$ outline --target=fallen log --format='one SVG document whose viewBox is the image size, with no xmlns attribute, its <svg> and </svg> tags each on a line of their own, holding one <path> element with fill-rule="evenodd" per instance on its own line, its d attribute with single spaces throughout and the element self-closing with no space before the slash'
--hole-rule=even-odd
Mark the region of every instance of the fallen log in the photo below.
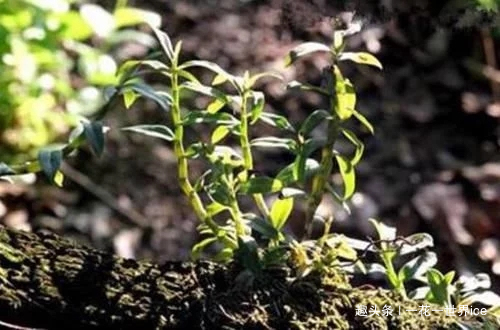
<svg viewBox="0 0 500 330">
<path fill-rule="evenodd" d="M 222 265 L 206 261 L 192 262 L 169 262 L 162 265 L 121 258 L 79 245 L 48 232 L 33 233 L 16 231 L 0 225 L 0 324 L 27 328 L 50 329 L 278 329 L 449 329 L 457 317 L 446 316 L 443 312 L 424 317 L 406 309 L 419 309 L 419 303 L 405 299 L 387 290 L 352 288 L 344 276 L 334 272 L 328 276 L 312 276 L 299 280 L 290 280 L 286 269 L 270 270 L 261 277 L 246 281 L 249 277 L 236 264 Z M 370 304 L 378 307 L 379 313 L 369 317 L 357 315 L 357 306 Z M 393 309 L 392 315 L 384 316 L 381 310 L 386 305 Z"/>
</svg>

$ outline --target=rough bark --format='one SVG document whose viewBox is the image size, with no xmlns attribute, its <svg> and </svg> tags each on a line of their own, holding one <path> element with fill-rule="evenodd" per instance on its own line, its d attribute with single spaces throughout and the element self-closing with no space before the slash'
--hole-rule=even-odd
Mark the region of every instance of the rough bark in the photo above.
<svg viewBox="0 0 500 330">
<path fill-rule="evenodd" d="M 289 281 L 286 270 L 270 271 L 260 278 L 248 282 L 249 276 L 233 265 L 224 266 L 208 262 L 187 263 L 171 262 L 161 265 L 120 258 L 78 245 L 50 233 L 32 233 L 13 231 L 0 225 L 0 325 L 5 322 L 19 326 L 49 329 L 87 329 L 92 328 L 115 329 L 257 329 L 350 329 L 423 329 L 448 328 L 455 319 L 446 317 L 442 314 L 428 318 L 405 312 L 391 317 L 378 316 L 369 318 L 355 316 L 355 305 L 369 301 L 380 306 L 390 304 L 396 309 L 398 305 L 407 308 L 419 308 L 417 303 L 404 300 L 388 291 L 354 289 L 339 275 L 322 280 L 318 277 L 305 281 Z"/>
</svg>

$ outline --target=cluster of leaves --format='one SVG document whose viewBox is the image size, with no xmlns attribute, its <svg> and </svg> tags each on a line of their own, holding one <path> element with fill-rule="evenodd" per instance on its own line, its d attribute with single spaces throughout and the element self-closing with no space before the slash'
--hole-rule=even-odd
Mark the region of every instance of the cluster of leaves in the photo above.
<svg viewBox="0 0 500 330">
<path fill-rule="evenodd" d="M 386 279 L 391 289 L 406 297 L 417 300 L 422 300 L 448 308 L 460 306 L 472 306 L 478 303 L 484 306 L 491 306 L 486 313 L 499 316 L 500 296 L 490 290 L 491 282 L 489 275 L 484 273 L 472 275 L 462 275 L 455 282 L 455 270 L 444 274 L 434 267 L 438 261 L 436 254 L 430 250 L 434 245 L 432 236 L 423 232 L 404 237 L 396 237 L 396 229 L 374 220 L 369 219 L 375 228 L 378 237 L 377 241 L 369 242 L 349 239 L 350 246 L 366 253 L 373 253 L 381 263 L 357 263 L 355 267 L 350 268 L 350 272 L 364 274 L 382 274 Z M 396 264 L 402 264 L 397 271 Z M 462 327 L 468 328 L 465 322 Z M 408 292 L 409 287 L 414 288 Z"/>
<path fill-rule="evenodd" d="M 154 45 L 154 39 L 150 35 L 130 29 L 134 25 L 147 22 L 157 26 L 161 23 L 159 16 L 153 13 L 129 7 L 123 2 L 111 13 L 96 4 L 80 4 L 80 0 L 0 0 L 0 51 L 3 56 L 0 61 L 0 69 L 2 73 L 0 80 L 0 140 L 2 161 L 26 160 L 34 156 L 37 149 L 50 143 L 77 123 L 79 115 L 88 115 L 100 108 L 105 101 L 101 87 L 116 83 L 117 63 L 109 53 L 125 41 L 141 42 L 148 46 Z"/>
<path fill-rule="evenodd" d="M 356 95 L 353 84 L 342 75 L 339 63 L 345 61 L 382 68 L 381 64 L 373 55 L 363 52 L 345 52 L 344 36 L 354 31 L 336 30 L 332 46 L 308 41 L 291 50 L 286 59 L 286 65 L 290 65 L 301 57 L 317 52 L 328 53 L 332 63 L 322 71 L 323 82 L 320 87 L 295 81 L 288 84 L 288 88 L 317 92 L 326 99 L 327 108 L 315 110 L 296 128 L 285 117 L 265 111 L 265 95 L 253 87 L 263 78 L 281 79 L 279 75 L 269 72 L 253 74 L 246 72 L 241 76 L 232 75 L 215 63 L 201 60 L 180 61 L 182 42 L 172 43 L 168 35 L 158 29 L 152 28 L 162 50 L 162 58 L 126 62 L 117 72 L 117 82 L 113 95 L 122 97 L 128 109 L 141 96 L 155 101 L 170 119 L 171 126 L 160 124 L 123 127 L 121 131 L 150 136 L 171 142 L 177 159 L 178 182 L 200 221 L 198 231 L 202 238 L 192 249 L 193 258 L 198 258 L 208 246 L 216 245 L 218 251 L 214 259 L 221 262 L 235 261 L 241 263 L 246 270 L 241 274 L 246 283 L 259 276 L 265 268 L 291 264 L 296 273 L 292 277 L 304 277 L 312 272 L 323 273 L 335 267 L 354 273 L 384 273 L 392 289 L 402 295 L 442 305 L 473 303 L 479 301 L 498 306 L 498 297 L 489 291 L 489 278 L 483 274 L 467 279 L 463 277 L 453 284 L 454 272 L 443 274 L 433 267 L 437 261 L 435 253 L 426 250 L 434 245 L 428 234 L 416 234 L 406 238 L 398 238 L 394 228 L 372 221 L 379 236 L 376 242 L 364 242 L 329 233 L 333 218 L 321 219 L 316 212 L 324 193 L 330 193 L 343 208 L 355 191 L 355 167 L 362 158 L 364 147 L 362 142 L 345 124 L 351 119 L 355 119 L 367 130 L 373 133 L 373 127 L 362 114 L 356 110 Z M 14 168 L 0 163 L 0 176 L 42 170 L 50 180 L 60 184 L 62 179 L 60 168 L 63 157 L 87 142 L 97 155 L 103 152 L 106 128 L 100 121 L 83 121 L 72 133 L 68 143 L 58 148 L 41 149 L 37 160 Z M 294 160 L 273 176 L 264 176 L 254 170 L 253 151 L 258 148 L 282 148 L 294 155 Z M 298 241 L 283 230 L 297 203 L 304 203 L 307 209 L 304 225 L 304 239 Z M 182 97 L 186 92 L 204 95 L 210 98 L 210 102 L 204 109 L 184 109 Z M 212 133 L 208 141 L 187 142 L 184 129 L 208 124 Z M 283 135 L 251 138 L 251 128 L 260 121 L 273 127 Z M 142 77 L 152 72 L 164 76 L 168 90 L 157 90 L 151 87 Z M 205 172 L 198 178 L 191 178 L 189 167 L 192 159 L 203 159 L 207 164 Z M 210 84 L 203 83 L 192 73 L 193 69 L 206 69 L 214 74 Z M 343 154 L 334 148 L 340 138 L 352 143 L 354 151 L 352 155 Z M 323 235 L 317 240 L 310 239 L 314 219 L 319 219 L 325 226 Z M 368 252 L 376 254 L 382 263 L 367 264 L 360 259 Z M 246 196 L 252 198 L 258 211 L 244 210 L 242 200 Z M 343 190 L 336 187 L 330 176 L 336 169 L 343 179 Z M 408 284 L 412 281 L 420 281 L 423 285 L 408 293 Z M 396 271 L 395 260 L 414 255 Z M 325 125 L 326 131 L 324 138 L 311 133 L 320 128 Z M 273 203 L 268 206 L 265 196 L 276 196 Z"/>
</svg>

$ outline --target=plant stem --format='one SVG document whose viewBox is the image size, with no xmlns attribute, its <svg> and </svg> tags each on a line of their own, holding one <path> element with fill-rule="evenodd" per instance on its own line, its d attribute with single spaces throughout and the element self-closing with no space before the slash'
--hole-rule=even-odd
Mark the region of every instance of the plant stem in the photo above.
<svg viewBox="0 0 500 330">
<path fill-rule="evenodd" d="M 335 94 L 330 95 L 330 106 L 333 119 L 329 120 L 327 130 L 328 130 L 327 141 L 321 152 L 320 170 L 313 176 L 312 189 L 307 205 L 305 224 L 302 239 L 303 240 L 311 237 L 312 231 L 314 214 L 322 199 L 324 190 L 333 166 L 333 157 L 334 155 L 333 148 L 339 133 L 339 119 L 337 115 L 338 102 Z M 330 81 L 335 82 L 334 72 L 330 70 L 331 71 L 324 71 L 332 75 Z M 334 86 L 328 86 L 333 90 L 334 90 Z"/>
<path fill-rule="evenodd" d="M 249 139 L 248 118 L 248 109 L 247 105 L 249 97 L 249 91 L 244 91 L 242 96 L 241 115 L 241 124 L 240 128 L 241 132 L 240 137 L 240 143 L 242 150 L 244 162 L 245 172 L 245 178 L 248 179 L 248 170 L 253 170 L 253 161 Z M 267 218 L 269 214 L 269 211 L 262 194 L 254 194 L 253 197 L 256 204 L 259 210 L 263 216 Z"/>
<path fill-rule="evenodd" d="M 219 227 L 207 213 L 199 195 L 189 180 L 188 162 L 183 143 L 184 137 L 184 128 L 182 120 L 180 102 L 180 95 L 179 76 L 177 70 L 177 65 L 176 61 L 172 61 L 171 83 L 172 93 L 172 105 L 171 107 L 172 119 L 174 126 L 174 133 L 175 137 L 174 144 L 174 151 L 177 157 L 178 179 L 181 189 L 188 199 L 199 220 L 206 224 L 212 230 L 215 235 L 219 232 Z M 235 243 L 224 236 L 222 240 L 226 245 L 236 249 Z"/>
<path fill-rule="evenodd" d="M 114 11 L 118 10 L 119 8 L 123 8 L 127 6 L 128 4 L 128 0 L 117 0 L 116 2 Z"/>
</svg>

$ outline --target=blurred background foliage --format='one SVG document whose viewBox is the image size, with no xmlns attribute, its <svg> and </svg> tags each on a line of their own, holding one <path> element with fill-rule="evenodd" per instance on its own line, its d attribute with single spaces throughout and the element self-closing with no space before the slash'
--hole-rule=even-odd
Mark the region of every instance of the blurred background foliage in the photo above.
<svg viewBox="0 0 500 330">
<path fill-rule="evenodd" d="M 79 116 L 92 114 L 104 103 L 103 86 L 114 84 L 116 71 L 118 64 L 120 46 L 127 42 L 134 42 L 152 46 L 154 42 L 150 35 L 133 28 L 137 25 L 145 22 L 158 27 L 161 19 L 158 14 L 127 6 L 126 1 L 118 1 L 112 11 L 108 11 L 97 4 L 85 3 L 79 0 L 0 0 L 0 160 L 8 163 L 17 162 L 33 158 L 38 148 L 56 141 L 67 133 L 69 129 L 77 123 Z"/>
</svg>

